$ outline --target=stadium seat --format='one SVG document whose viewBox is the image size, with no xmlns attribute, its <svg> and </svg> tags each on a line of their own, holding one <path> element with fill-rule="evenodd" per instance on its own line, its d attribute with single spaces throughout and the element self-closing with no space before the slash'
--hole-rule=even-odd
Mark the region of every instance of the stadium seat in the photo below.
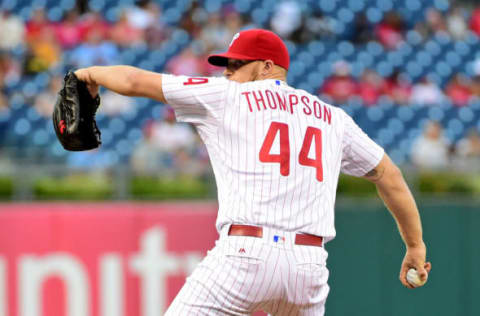
<svg viewBox="0 0 480 316">
<path fill-rule="evenodd" d="M 432 40 L 426 41 L 425 48 L 428 52 L 430 54 L 434 56 L 438 56 L 442 51 L 442 50 L 439 44 L 436 42 Z"/>
<path fill-rule="evenodd" d="M 115 135 L 117 134 L 121 134 L 125 130 L 126 126 L 125 122 L 119 117 L 116 117 L 111 119 L 108 125 L 108 128 L 111 133 Z"/>
<path fill-rule="evenodd" d="M 443 108 L 439 107 L 433 107 L 428 110 L 428 116 L 430 120 L 437 121 L 441 121 L 443 120 L 445 116 L 445 112 Z"/>
<path fill-rule="evenodd" d="M 344 7 L 337 11 L 337 16 L 338 20 L 339 20 L 348 25 L 348 24 L 352 23 L 352 22 L 354 18 L 354 13 L 348 8 L 346 8 Z"/>
<path fill-rule="evenodd" d="M 397 117 L 404 122 L 407 122 L 413 119 L 414 117 L 414 112 L 411 107 L 404 106 L 403 107 L 399 107 L 397 111 Z"/>
<path fill-rule="evenodd" d="M 366 47 L 369 54 L 375 57 L 377 57 L 384 53 L 384 49 L 382 45 L 380 43 L 372 41 L 370 41 L 367 45 L 367 47 Z"/>
<path fill-rule="evenodd" d="M 311 54 L 316 57 L 321 56 L 324 54 L 325 50 L 325 45 L 320 41 L 313 41 L 308 44 L 308 50 L 310 53 Z"/>
<path fill-rule="evenodd" d="M 113 137 L 112 132 L 108 129 L 103 129 L 102 132 L 102 136 L 101 134 L 102 140 L 102 147 L 109 148 L 110 148 L 112 143 Z"/>
<path fill-rule="evenodd" d="M 347 41 L 341 41 L 338 45 L 338 50 L 343 57 L 348 57 L 352 55 L 354 53 L 355 49 L 355 48 L 351 42 Z"/>
<path fill-rule="evenodd" d="M 361 0 L 348 0 L 348 7 L 354 12 L 359 12 L 364 10 L 365 8 L 365 1 Z"/>
<path fill-rule="evenodd" d="M 125 158 L 129 156 L 129 155 L 133 150 L 133 143 L 125 139 L 121 139 L 115 146 L 115 150 L 117 154 L 118 154 L 120 158 Z"/>
<path fill-rule="evenodd" d="M 368 19 L 370 23 L 374 24 L 378 23 L 382 20 L 383 16 L 383 15 L 382 11 L 375 7 L 371 7 L 367 9 L 366 13 L 367 19 Z"/>
<path fill-rule="evenodd" d="M 308 51 L 304 51 L 298 54 L 298 59 L 302 61 L 308 69 L 311 69 L 312 66 L 314 66 L 314 58 Z"/>
<path fill-rule="evenodd" d="M 447 63 L 448 62 L 441 61 L 440 62 L 436 64 L 435 69 L 438 74 L 444 78 L 450 77 L 452 74 L 452 66 Z"/>
<path fill-rule="evenodd" d="M 392 118 L 389 118 L 387 126 L 388 126 L 388 129 L 392 131 L 396 136 L 401 135 L 404 131 L 405 130 L 404 126 L 405 126 L 403 122 L 399 119 L 394 117 L 390 117 Z"/>
<path fill-rule="evenodd" d="M 466 107 L 463 107 L 458 110 L 458 117 L 463 123 L 467 123 L 472 122 L 475 118 L 474 112 L 470 108 Z"/>
<path fill-rule="evenodd" d="M 406 66 L 406 69 L 405 69 L 408 75 L 415 81 L 423 74 L 423 67 L 415 61 L 409 61 Z"/>
<path fill-rule="evenodd" d="M 374 56 L 370 53 L 363 51 L 364 52 L 360 52 L 357 56 L 357 62 L 361 63 L 365 68 L 370 68 L 374 63 Z"/>
<path fill-rule="evenodd" d="M 406 37 L 406 41 L 411 45 L 416 46 L 422 43 L 423 40 L 421 35 L 416 31 L 415 30 L 411 30 L 407 32 Z"/>
<path fill-rule="evenodd" d="M 133 128 L 129 130 L 128 133 L 127 137 L 129 141 L 133 143 L 137 143 L 143 136 L 142 130 L 139 128 Z"/>
<path fill-rule="evenodd" d="M 377 73 L 382 77 L 386 78 L 390 76 L 393 73 L 394 67 L 392 64 L 387 61 L 381 61 L 377 63 L 376 69 Z"/>
<path fill-rule="evenodd" d="M 435 0 L 433 3 L 434 7 L 438 10 L 440 11 L 444 11 L 444 12 L 448 10 L 450 6 L 449 1 L 447 0 Z"/>
<path fill-rule="evenodd" d="M 319 6 L 322 11 L 326 13 L 330 13 L 334 11 L 336 8 L 336 2 L 334 1 L 324 0 L 320 0 L 319 2 Z"/>
<path fill-rule="evenodd" d="M 49 139 L 48 133 L 44 130 L 36 130 L 33 134 L 32 138 L 34 146 L 41 146 L 46 145 Z"/>
<path fill-rule="evenodd" d="M 25 118 L 21 118 L 15 122 L 14 127 L 14 131 L 16 135 L 21 136 L 27 135 L 31 130 L 31 125 L 29 121 Z"/>
<path fill-rule="evenodd" d="M 433 61 L 432 56 L 428 53 L 424 51 L 418 51 L 416 55 L 416 59 L 417 63 L 423 67 L 429 67 L 432 63 Z"/>
</svg>

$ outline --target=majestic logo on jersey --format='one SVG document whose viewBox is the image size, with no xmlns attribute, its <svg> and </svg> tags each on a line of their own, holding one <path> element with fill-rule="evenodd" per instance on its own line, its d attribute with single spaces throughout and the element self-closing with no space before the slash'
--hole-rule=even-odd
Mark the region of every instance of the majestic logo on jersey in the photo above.
<svg viewBox="0 0 480 316">
<path fill-rule="evenodd" d="M 240 248 L 239 251 L 239 253 L 246 253 L 245 249 L 244 248 Z"/>
<path fill-rule="evenodd" d="M 233 37 L 231 43 L 230 42 L 229 47 L 231 47 L 235 40 L 239 38 L 240 34 L 241 33 L 236 33 Z"/>
</svg>

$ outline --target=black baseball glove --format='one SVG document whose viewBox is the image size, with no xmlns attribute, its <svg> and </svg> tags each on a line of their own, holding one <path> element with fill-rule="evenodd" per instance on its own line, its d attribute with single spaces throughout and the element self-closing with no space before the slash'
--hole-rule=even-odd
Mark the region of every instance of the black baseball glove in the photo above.
<svg viewBox="0 0 480 316">
<path fill-rule="evenodd" d="M 80 151 L 93 149 L 98 147 L 101 143 L 101 135 L 95 120 L 95 114 L 100 103 L 100 97 L 97 95 L 94 99 L 91 95 L 88 90 L 85 82 L 80 81 L 71 70 L 65 75 L 63 88 L 59 91 L 53 114 L 53 123 L 57 137 L 64 148 L 70 151 Z"/>
</svg>

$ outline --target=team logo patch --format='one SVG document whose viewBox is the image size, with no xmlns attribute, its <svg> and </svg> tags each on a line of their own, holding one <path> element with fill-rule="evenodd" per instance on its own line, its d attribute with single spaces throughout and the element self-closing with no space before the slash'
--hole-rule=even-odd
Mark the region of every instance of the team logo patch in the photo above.
<svg viewBox="0 0 480 316">
<path fill-rule="evenodd" d="M 239 38 L 240 34 L 241 33 L 236 33 L 233 37 L 231 43 L 230 42 L 229 47 L 231 47 L 235 40 Z"/>
</svg>

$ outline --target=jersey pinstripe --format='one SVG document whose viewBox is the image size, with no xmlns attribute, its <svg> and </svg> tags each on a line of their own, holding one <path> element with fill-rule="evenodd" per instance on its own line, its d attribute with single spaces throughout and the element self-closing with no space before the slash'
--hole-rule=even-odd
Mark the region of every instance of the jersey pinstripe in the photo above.
<svg viewBox="0 0 480 316">
<path fill-rule="evenodd" d="M 268 80 L 240 83 L 221 78 L 194 78 L 182 76 L 162 75 L 162 87 L 167 103 L 174 108 L 178 121 L 193 123 L 208 150 L 217 185 L 219 208 L 217 223 L 218 232 L 225 225 L 233 223 L 263 226 L 290 232 L 299 232 L 323 236 L 327 242 L 335 237 L 334 218 L 334 206 L 339 172 L 361 177 L 376 166 L 384 155 L 383 149 L 367 136 L 343 110 L 325 103 L 305 91 L 291 87 L 279 80 Z"/>
</svg>

